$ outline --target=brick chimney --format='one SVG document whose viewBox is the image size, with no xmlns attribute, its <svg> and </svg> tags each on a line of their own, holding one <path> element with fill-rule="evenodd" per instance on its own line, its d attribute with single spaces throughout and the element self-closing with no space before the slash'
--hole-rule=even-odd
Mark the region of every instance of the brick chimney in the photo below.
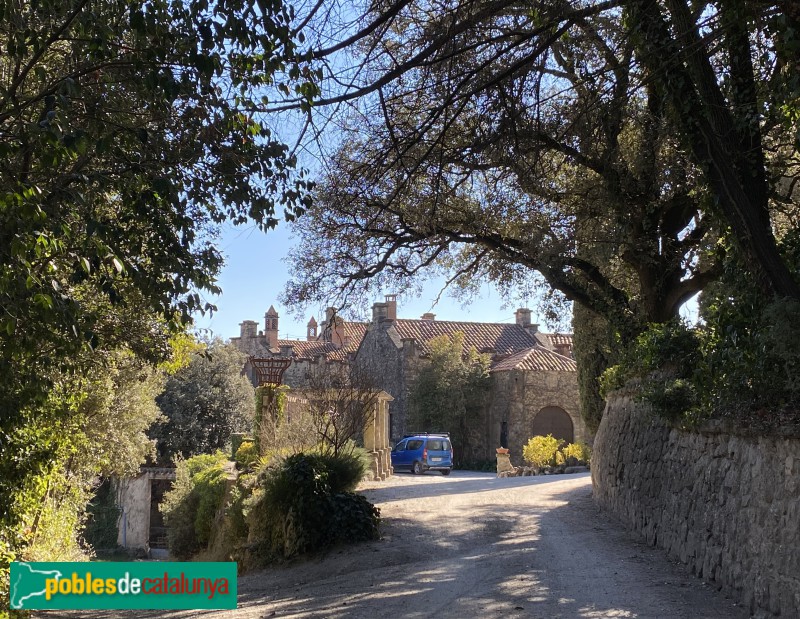
<svg viewBox="0 0 800 619">
<path fill-rule="evenodd" d="M 307 341 L 313 341 L 317 340 L 317 333 L 318 325 L 313 315 L 307 325 Z"/>
<path fill-rule="evenodd" d="M 432 313 L 428 312 L 426 312 L 421 316 L 421 320 L 428 321 L 434 321 L 436 315 Z"/>
<path fill-rule="evenodd" d="M 521 308 L 515 311 L 516 324 L 524 328 L 527 328 L 531 326 L 531 318 L 532 310 L 525 308 Z"/>
<path fill-rule="evenodd" d="M 386 294 L 385 297 L 385 301 L 387 308 L 387 313 L 386 318 L 389 320 L 396 320 L 397 316 L 397 300 L 396 302 L 397 294 Z"/>
</svg>

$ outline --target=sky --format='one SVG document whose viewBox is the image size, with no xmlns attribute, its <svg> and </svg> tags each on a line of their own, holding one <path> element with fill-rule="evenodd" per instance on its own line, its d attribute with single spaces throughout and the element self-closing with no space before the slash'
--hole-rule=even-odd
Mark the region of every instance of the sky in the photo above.
<svg viewBox="0 0 800 619">
<path fill-rule="evenodd" d="M 219 337 L 225 340 L 239 335 L 239 324 L 244 320 L 256 320 L 261 331 L 264 326 L 264 314 L 272 304 L 279 315 L 279 339 L 306 339 L 306 325 L 312 315 L 319 321 L 324 315 L 324 307 L 308 307 L 301 319 L 297 319 L 292 311 L 277 301 L 289 277 L 286 258 L 293 242 L 288 224 L 283 222 L 274 230 L 263 233 L 254 226 L 228 226 L 223 229 L 219 246 L 227 262 L 217 280 L 223 292 L 220 296 L 205 297 L 219 308 L 213 315 L 198 316 L 194 324 L 204 336 Z M 473 298 L 467 307 L 463 307 L 461 301 L 451 298 L 445 293 L 434 308 L 433 304 L 439 292 L 439 286 L 432 282 L 423 289 L 422 293 L 411 298 L 403 297 L 401 290 L 385 290 L 383 294 L 398 294 L 398 318 L 419 318 L 423 313 L 433 312 L 438 320 L 504 323 L 513 323 L 515 307 L 503 307 L 504 299 L 496 289 L 488 283 L 483 286 L 481 295 Z M 684 306 L 681 314 L 693 324 L 697 319 L 697 304 L 694 298 Z M 543 318 L 536 313 L 535 304 L 531 303 L 532 322 L 542 324 L 542 330 L 546 330 Z M 343 316 L 351 318 L 344 307 Z M 381 295 L 372 302 L 384 300 Z"/>
<path fill-rule="evenodd" d="M 195 326 L 207 334 L 225 339 L 239 335 L 239 324 L 244 320 L 256 320 L 263 330 L 265 313 L 272 304 L 279 315 L 279 338 L 284 339 L 306 339 L 306 323 L 313 314 L 318 321 L 324 314 L 324 307 L 307 308 L 303 319 L 296 319 L 291 309 L 281 305 L 277 300 L 289 277 L 286 257 L 292 243 L 288 225 L 282 222 L 275 230 L 263 233 L 253 226 L 228 226 L 223 229 L 219 248 L 227 260 L 218 281 L 223 293 L 218 297 L 209 296 L 205 298 L 219 308 L 212 316 L 196 317 Z M 419 318 L 423 313 L 433 312 L 438 320 L 513 323 L 515 307 L 502 308 L 503 300 L 498 291 L 488 284 L 484 286 L 482 295 L 473 299 L 468 307 L 462 308 L 462 302 L 448 297 L 446 292 L 436 307 L 432 306 L 439 292 L 438 285 L 430 284 L 415 298 L 398 297 L 398 318 Z M 386 290 L 382 294 L 403 294 L 398 290 Z M 532 321 L 542 323 L 533 308 Z M 382 295 L 373 301 L 384 301 Z"/>
</svg>

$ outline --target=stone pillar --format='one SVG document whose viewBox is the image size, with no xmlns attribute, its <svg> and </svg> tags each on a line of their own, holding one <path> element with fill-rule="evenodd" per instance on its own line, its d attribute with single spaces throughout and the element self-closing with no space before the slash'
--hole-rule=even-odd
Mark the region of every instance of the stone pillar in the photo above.
<svg viewBox="0 0 800 619">
<path fill-rule="evenodd" d="M 503 476 L 509 476 L 509 474 L 516 474 L 516 468 L 511 464 L 510 455 L 507 449 L 503 450 L 498 450 L 496 455 L 497 461 L 497 473 L 498 477 Z"/>
<path fill-rule="evenodd" d="M 380 392 L 374 404 L 372 420 L 367 424 L 364 430 L 364 445 L 372 457 L 371 469 L 373 480 L 383 480 L 392 474 L 390 453 L 391 449 L 388 440 L 388 402 L 393 398 L 384 392 Z"/>
</svg>

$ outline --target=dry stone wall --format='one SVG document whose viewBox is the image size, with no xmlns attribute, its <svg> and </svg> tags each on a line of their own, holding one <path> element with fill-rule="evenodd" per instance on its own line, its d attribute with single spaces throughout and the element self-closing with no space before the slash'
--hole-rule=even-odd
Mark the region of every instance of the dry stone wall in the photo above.
<svg viewBox="0 0 800 619">
<path fill-rule="evenodd" d="M 645 537 L 650 544 L 660 546 L 689 566 L 699 576 L 714 583 L 746 605 L 758 616 L 800 617 L 800 439 L 737 436 L 719 425 L 710 425 L 697 433 L 674 430 L 629 398 L 620 396 L 610 399 L 595 439 L 592 466 L 593 493 L 597 502 Z"/>
</svg>

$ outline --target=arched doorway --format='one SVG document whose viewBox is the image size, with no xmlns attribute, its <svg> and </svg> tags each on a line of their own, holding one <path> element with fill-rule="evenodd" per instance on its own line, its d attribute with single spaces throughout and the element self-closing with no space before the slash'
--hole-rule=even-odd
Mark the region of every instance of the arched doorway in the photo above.
<svg viewBox="0 0 800 619">
<path fill-rule="evenodd" d="M 555 406 L 548 406 L 543 408 L 538 412 L 533 421 L 532 432 L 532 436 L 544 436 L 549 434 L 568 443 L 574 442 L 574 430 L 573 423 L 569 415 L 562 408 Z"/>
</svg>

